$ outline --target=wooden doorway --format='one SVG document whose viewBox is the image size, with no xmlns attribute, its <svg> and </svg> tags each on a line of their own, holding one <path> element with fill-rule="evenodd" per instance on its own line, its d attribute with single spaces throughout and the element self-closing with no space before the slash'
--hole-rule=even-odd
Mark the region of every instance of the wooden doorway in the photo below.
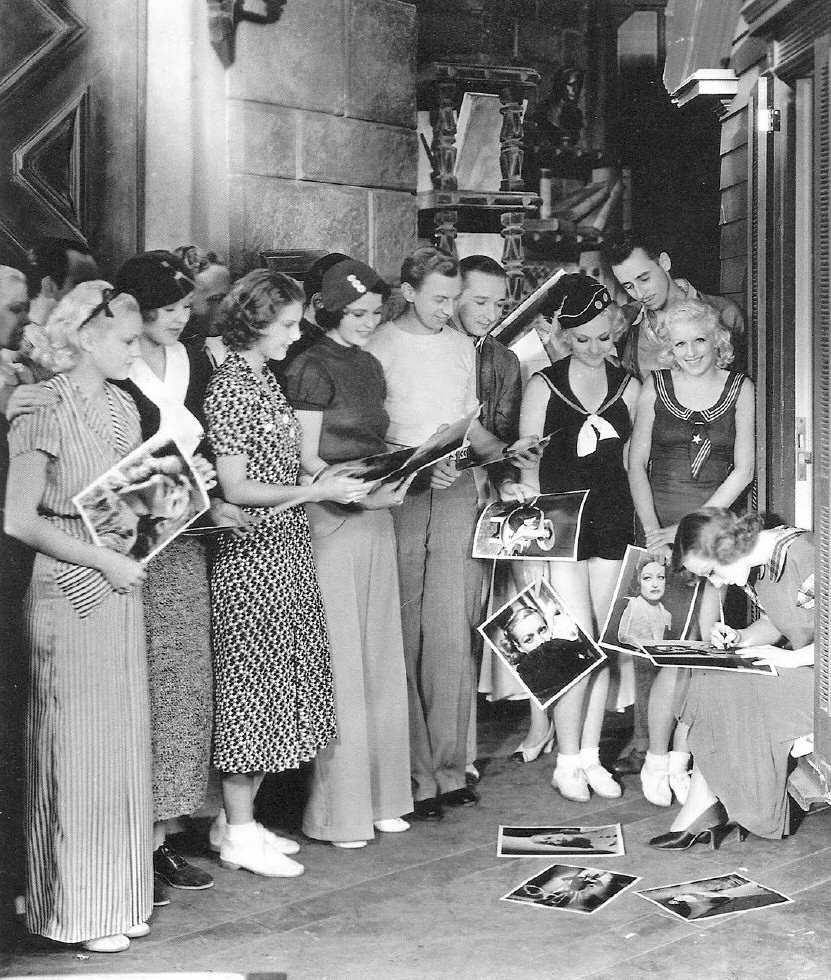
<svg viewBox="0 0 831 980">
<path fill-rule="evenodd" d="M 103 274 L 109 275 L 143 244 L 143 139 L 145 39 L 145 0 L 4 0 L 0 5 L 0 192 L 0 263 L 23 267 L 30 244 L 43 234 L 86 241 L 99 261 Z"/>
</svg>

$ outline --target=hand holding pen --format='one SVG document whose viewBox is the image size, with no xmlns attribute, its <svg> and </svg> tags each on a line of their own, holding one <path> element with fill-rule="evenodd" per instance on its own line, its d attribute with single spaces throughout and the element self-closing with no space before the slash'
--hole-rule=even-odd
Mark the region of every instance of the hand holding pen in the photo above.
<svg viewBox="0 0 831 980">
<path fill-rule="evenodd" d="M 711 632 L 710 641 L 715 648 L 723 650 L 736 648 L 741 638 L 740 632 L 730 627 L 723 622 L 718 622 L 714 624 Z"/>
</svg>

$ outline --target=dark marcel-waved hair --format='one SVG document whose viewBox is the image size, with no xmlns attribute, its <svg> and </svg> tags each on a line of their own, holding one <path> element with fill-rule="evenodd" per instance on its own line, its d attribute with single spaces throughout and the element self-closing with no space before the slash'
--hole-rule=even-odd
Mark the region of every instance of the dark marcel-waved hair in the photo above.
<svg viewBox="0 0 831 980">
<path fill-rule="evenodd" d="M 495 260 L 491 257 L 486 255 L 471 255 L 464 258 L 459 262 L 459 266 L 463 281 L 466 281 L 468 276 L 472 273 L 477 272 L 487 275 L 498 277 L 504 280 L 508 277 L 504 268 Z"/>
<path fill-rule="evenodd" d="M 665 243 L 656 235 L 650 232 L 640 231 L 627 231 L 608 238 L 601 247 L 601 253 L 611 267 L 619 265 L 629 259 L 635 249 L 640 248 L 652 261 L 657 261 L 661 253 L 668 251 Z"/>
<path fill-rule="evenodd" d="M 643 571 L 648 565 L 653 564 L 663 565 L 663 561 L 659 558 L 652 554 L 648 554 L 641 557 L 638 561 L 630 579 L 629 595 L 634 597 L 640 595 L 640 581 Z"/>
<path fill-rule="evenodd" d="M 303 290 L 299 283 L 285 274 L 265 269 L 257 269 L 245 275 L 233 285 L 230 292 L 221 303 L 220 326 L 223 340 L 229 349 L 237 351 L 250 349 L 260 335 L 279 315 L 284 308 L 292 303 L 303 303 L 305 298 Z"/>
<path fill-rule="evenodd" d="M 409 283 L 415 290 L 423 285 L 429 275 L 435 273 L 449 278 L 453 278 L 459 275 L 459 262 L 433 246 L 424 246 L 417 249 L 403 261 L 401 272 L 401 283 Z"/>
</svg>

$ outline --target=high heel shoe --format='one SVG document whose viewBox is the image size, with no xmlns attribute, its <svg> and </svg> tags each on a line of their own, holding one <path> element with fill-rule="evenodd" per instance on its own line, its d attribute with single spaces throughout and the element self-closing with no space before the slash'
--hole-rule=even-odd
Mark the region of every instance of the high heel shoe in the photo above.
<svg viewBox="0 0 831 980">
<path fill-rule="evenodd" d="M 512 761 L 521 764 L 529 763 L 535 760 L 542 754 L 549 754 L 552 750 L 556 735 L 553 719 L 549 725 L 549 729 L 542 741 L 530 747 L 526 747 L 524 740 L 511 755 Z"/>
<path fill-rule="evenodd" d="M 684 830 L 667 832 L 654 838 L 649 841 L 650 846 L 665 849 L 676 850 L 688 848 L 698 842 L 704 843 L 709 842 L 711 850 L 717 850 L 720 844 L 733 828 L 732 824 L 728 823 L 726 813 L 721 803 L 717 801 L 704 811 Z"/>
</svg>

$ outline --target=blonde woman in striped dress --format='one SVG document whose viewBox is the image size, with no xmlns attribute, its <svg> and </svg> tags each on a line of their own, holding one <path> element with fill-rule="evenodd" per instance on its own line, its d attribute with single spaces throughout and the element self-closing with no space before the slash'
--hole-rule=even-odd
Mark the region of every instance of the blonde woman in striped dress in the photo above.
<svg viewBox="0 0 831 980">
<path fill-rule="evenodd" d="M 113 296 L 110 284 L 96 280 L 76 286 L 56 307 L 36 344 L 36 357 L 57 375 L 42 385 L 60 396 L 56 403 L 15 419 L 9 437 L 10 460 L 4 529 L 37 552 L 24 612 L 31 655 L 31 683 L 27 739 L 27 926 L 32 933 L 99 952 L 116 952 L 128 948 L 131 938 L 146 935 L 152 906 L 150 759 L 149 712 L 141 591 L 145 570 L 138 562 L 115 551 L 93 545 L 71 498 L 140 443 L 139 415 L 132 400 L 105 379 L 126 377 L 138 353 L 142 325 L 136 302 L 128 296 Z"/>
</svg>

